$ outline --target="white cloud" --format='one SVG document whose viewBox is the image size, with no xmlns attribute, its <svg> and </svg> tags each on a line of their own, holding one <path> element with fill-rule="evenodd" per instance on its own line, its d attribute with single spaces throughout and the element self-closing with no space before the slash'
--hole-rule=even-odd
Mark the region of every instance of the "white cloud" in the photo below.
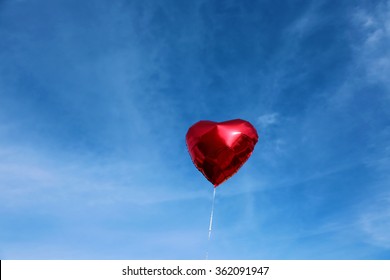
<svg viewBox="0 0 390 280">
<path fill-rule="evenodd" d="M 380 85 L 387 91 L 387 98 L 390 98 L 390 87 L 389 83 L 390 71 L 390 0 L 379 3 L 371 12 L 362 8 L 357 9 L 353 17 L 353 23 L 356 28 L 356 33 L 357 39 L 354 48 L 355 64 L 353 70 L 353 82 L 349 81 L 344 91 L 344 95 L 349 97 L 343 101 L 348 101 L 362 82 Z M 375 134 L 370 143 L 370 148 L 377 152 L 369 154 L 365 160 L 366 167 L 370 169 L 376 177 L 375 183 L 371 187 L 372 191 L 367 195 L 366 199 L 362 204 L 357 211 L 358 219 L 357 227 L 365 236 L 365 240 L 369 243 L 384 248 L 390 248 L 390 193 L 388 193 L 389 171 L 390 163 L 388 155 L 389 148 L 388 144 L 389 134 L 387 129 L 383 129 Z"/>
<path fill-rule="evenodd" d="M 257 124 L 259 124 L 262 128 L 266 128 L 267 127 L 278 123 L 279 121 L 279 114 L 274 112 L 274 113 L 265 114 L 258 117 L 257 120 Z"/>
<path fill-rule="evenodd" d="M 322 1 L 316 1 L 311 3 L 310 5 L 306 10 L 301 17 L 300 17 L 289 26 L 288 31 L 288 32 L 294 34 L 295 36 L 293 37 L 301 37 L 306 35 L 316 29 L 320 23 L 321 24 L 323 17 L 318 11 L 323 4 L 324 1 L 320 0 Z"/>
<path fill-rule="evenodd" d="M 362 9 L 358 9 L 353 16 L 353 23 L 356 27 L 357 33 L 363 38 L 363 43 L 360 42 L 355 45 L 355 52 L 357 64 L 366 74 L 370 82 L 382 82 L 389 90 L 388 80 L 390 76 L 390 0 L 379 4 L 372 13 Z"/>
<path fill-rule="evenodd" d="M 202 247 L 198 245 L 207 239 L 207 224 L 205 222 L 204 233 L 194 220 L 201 219 L 198 212 L 203 213 L 204 205 L 208 205 L 212 188 L 200 188 L 192 181 L 186 185 L 185 180 L 177 174 L 178 178 L 170 183 L 170 179 L 162 180 L 166 170 L 162 162 L 154 161 L 140 163 L 94 156 L 72 155 L 68 158 L 59 152 L 49 154 L 47 151 L 0 146 L 0 185 L 0 210 L 5 216 L 16 217 L 11 220 L 0 219 L 1 228 L 0 239 L 1 255 L 7 258 L 75 258 L 93 258 L 104 256 L 110 258 L 127 257 L 161 258 L 169 256 L 176 259 L 179 255 L 196 258 L 200 256 L 199 251 Z M 191 224 L 186 223 L 181 227 L 170 225 L 189 215 L 194 215 Z M 203 201 L 197 209 L 188 214 L 187 205 L 197 200 Z M 169 255 L 166 250 L 175 240 L 178 247 Z M 171 208 L 178 203 L 182 203 L 181 211 L 174 213 Z M 38 220 L 38 225 L 26 222 L 31 216 Z M 142 248 L 149 248 L 153 241 L 155 250 L 144 252 Z M 38 250 L 44 242 L 44 251 Z M 89 242 L 82 242 L 87 235 Z M 60 247 L 65 241 L 67 248 Z M 183 249 L 179 248 L 188 248 L 188 253 Z M 34 234 L 26 234 L 33 230 Z M 154 176 L 148 176 L 152 171 Z M 192 239 L 188 233 L 192 232 Z"/>
<path fill-rule="evenodd" d="M 366 234 L 368 238 L 368 242 L 381 247 L 390 248 L 390 194 L 381 196 L 378 200 L 377 198 L 372 205 L 369 210 L 363 213 L 360 218 L 361 227 L 362 231 Z"/>
<path fill-rule="evenodd" d="M 126 203 L 138 205 L 156 204 L 170 201 L 189 200 L 207 196 L 207 190 L 190 190 L 185 187 L 174 188 L 165 182 L 157 182 L 153 180 L 145 181 L 143 176 L 153 170 L 154 178 L 164 177 L 164 163 L 156 159 L 152 162 L 145 163 L 97 158 L 83 155 L 75 156 L 71 159 L 57 153 L 49 156 L 42 151 L 33 151 L 26 148 L 6 148 L 2 146 L 0 152 L 3 156 L 0 162 L 0 202 L 2 208 L 7 207 L 16 208 L 37 205 L 52 207 L 62 206 L 66 208 L 71 201 L 82 201 L 90 206 L 97 205 L 114 205 L 118 203 Z M 179 177 L 177 182 L 183 182 Z"/>
<path fill-rule="evenodd" d="M 341 109 L 350 104 L 362 87 L 371 84 L 378 84 L 388 91 L 387 98 L 390 98 L 390 85 L 389 81 L 390 73 L 390 0 L 385 3 L 380 3 L 372 12 L 362 8 L 357 8 L 354 12 L 351 18 L 351 23 L 352 27 L 351 31 L 351 46 L 353 58 L 352 62 L 349 68 L 349 73 L 346 77 L 344 83 L 337 89 L 335 94 L 329 100 L 331 106 L 337 109 Z"/>
</svg>

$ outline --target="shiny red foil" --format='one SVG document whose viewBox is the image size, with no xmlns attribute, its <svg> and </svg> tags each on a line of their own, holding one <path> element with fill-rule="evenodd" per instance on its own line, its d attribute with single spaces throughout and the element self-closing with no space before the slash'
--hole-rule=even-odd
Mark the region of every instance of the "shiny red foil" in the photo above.
<svg viewBox="0 0 390 280">
<path fill-rule="evenodd" d="M 203 120 L 196 123 L 190 127 L 186 135 L 186 142 L 188 150 L 194 164 L 201 173 L 216 187 L 234 175 L 248 159 L 252 153 L 258 140 L 258 135 L 256 129 L 248 121 L 238 119 L 222 122 L 215 122 Z"/>
</svg>

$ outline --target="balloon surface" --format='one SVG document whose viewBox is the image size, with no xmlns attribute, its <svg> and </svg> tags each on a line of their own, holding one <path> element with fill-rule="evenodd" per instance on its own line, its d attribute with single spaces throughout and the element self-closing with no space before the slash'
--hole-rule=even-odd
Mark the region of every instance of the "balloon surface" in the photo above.
<svg viewBox="0 0 390 280">
<path fill-rule="evenodd" d="M 216 122 L 203 120 L 196 123 L 190 127 L 186 135 L 186 142 L 188 150 L 194 164 L 201 173 L 216 187 L 234 175 L 248 159 L 252 153 L 255 146 L 258 140 L 258 135 L 256 130 L 248 121 L 238 119 L 222 122 Z"/>
</svg>

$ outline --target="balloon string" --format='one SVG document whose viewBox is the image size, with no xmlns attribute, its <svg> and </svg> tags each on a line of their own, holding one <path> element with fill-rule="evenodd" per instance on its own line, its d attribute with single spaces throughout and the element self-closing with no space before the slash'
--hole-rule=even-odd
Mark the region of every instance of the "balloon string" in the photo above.
<svg viewBox="0 0 390 280">
<path fill-rule="evenodd" d="M 209 226 L 208 235 L 208 246 L 211 238 L 212 227 L 213 219 L 214 207 L 216 191 L 216 188 L 214 187 L 212 202 L 212 206 L 211 210 Z M 206 261 L 208 258 L 208 251 L 207 249 L 206 256 Z"/>
<path fill-rule="evenodd" d="M 209 241 L 211 237 L 212 227 L 213 218 L 214 208 L 215 196 L 216 192 L 216 188 L 214 188 L 213 194 L 212 205 L 210 217 L 209 230 L 208 235 L 208 239 Z"/>
</svg>

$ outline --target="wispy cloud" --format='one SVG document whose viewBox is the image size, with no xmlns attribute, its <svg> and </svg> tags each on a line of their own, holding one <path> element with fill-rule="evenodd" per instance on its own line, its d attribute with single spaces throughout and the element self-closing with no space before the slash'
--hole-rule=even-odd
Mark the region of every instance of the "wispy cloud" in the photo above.
<svg viewBox="0 0 390 280">
<path fill-rule="evenodd" d="M 365 233 L 367 238 L 367 242 L 383 248 L 390 248 L 390 234 L 389 236 L 390 228 L 390 197 L 389 193 L 381 193 L 381 196 L 379 198 L 375 198 L 371 201 L 370 206 L 366 206 L 362 212 L 359 220 L 360 222 L 360 229 Z"/>
<path fill-rule="evenodd" d="M 143 205 L 204 197 L 206 193 L 200 189 L 191 191 L 186 190 L 184 186 L 179 188 L 173 188 L 169 185 L 165 186 L 159 183 L 146 183 L 141 174 L 146 174 L 153 171 L 155 177 L 164 176 L 164 162 L 155 161 L 149 164 L 114 160 L 108 158 L 104 161 L 100 158 L 80 156 L 72 159 L 68 159 L 64 157 L 60 160 L 46 157 L 43 153 L 24 149 L 23 151 L 11 150 L 7 151 L 8 156 L 0 162 L 1 198 L 3 206 L 22 207 L 29 203 L 36 205 L 42 203 L 62 203 L 66 205 L 72 200 L 82 199 L 88 204 L 114 205 L 118 203 L 126 203 Z M 155 170 L 161 167 L 161 171 Z"/>
<path fill-rule="evenodd" d="M 353 18 L 354 25 L 359 29 L 360 42 L 355 45 L 355 53 L 357 57 L 357 65 L 366 73 L 368 81 L 382 83 L 389 91 L 388 78 L 390 75 L 390 1 L 381 1 L 376 4 L 371 12 L 364 9 L 356 8 Z"/>
<path fill-rule="evenodd" d="M 148 258 L 202 258 L 203 252 L 201 244 L 206 241 L 207 217 L 209 210 L 210 196 L 212 188 L 208 188 L 208 182 L 204 182 L 205 187 L 191 185 L 177 174 L 176 180 L 165 180 L 164 162 L 127 162 L 92 156 L 79 155 L 68 158 L 59 153 L 47 155 L 45 151 L 10 149 L 1 151 L 4 156 L 0 163 L 0 211 L 2 215 L 0 222 L 2 229 L 0 234 L 1 254 L 3 258 L 106 258 L 133 258 L 137 257 Z M 112 247 L 116 244 L 107 244 L 98 248 L 93 244 L 83 240 L 85 235 L 94 240 L 101 240 L 101 245 L 107 243 L 107 236 L 116 235 L 116 240 L 122 240 L 127 250 L 119 246 L 116 253 L 103 247 L 107 246 Z M 182 222 L 182 227 L 175 223 L 193 215 L 191 224 Z M 41 241 L 47 250 L 41 253 L 34 252 Z M 173 249 L 174 243 L 178 247 L 170 254 L 166 254 L 167 247 Z M 150 176 L 150 180 L 145 180 L 145 175 L 152 172 L 157 181 Z M 204 239 L 200 228 L 197 223 L 204 223 Z M 61 247 L 61 242 L 67 242 L 67 249 Z M 204 222 L 200 218 L 199 211 L 203 212 Z M 180 210 L 175 209 L 174 205 L 182 205 Z M 20 234 L 12 234 L 17 229 L 21 230 Z M 149 251 L 151 244 L 155 250 Z M 27 237 L 23 232 L 29 232 Z M 9 220 L 10 215 L 15 218 Z"/>
<path fill-rule="evenodd" d="M 265 128 L 272 125 L 277 124 L 279 120 L 279 114 L 275 112 L 273 113 L 265 114 L 258 117 L 257 119 L 257 123 L 261 128 Z"/>
</svg>

